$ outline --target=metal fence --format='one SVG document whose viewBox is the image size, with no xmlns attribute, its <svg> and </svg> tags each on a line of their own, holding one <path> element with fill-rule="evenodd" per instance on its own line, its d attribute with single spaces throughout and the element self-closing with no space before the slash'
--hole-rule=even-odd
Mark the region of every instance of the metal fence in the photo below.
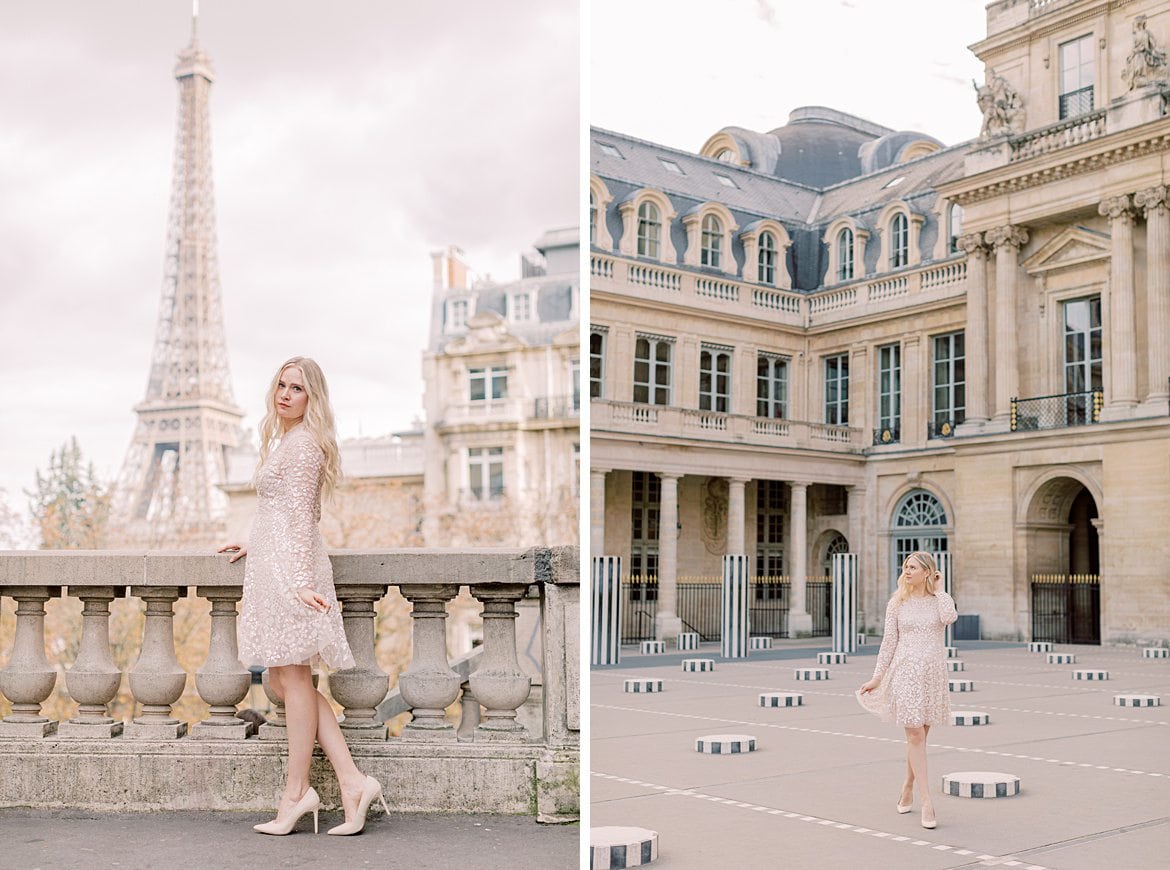
<svg viewBox="0 0 1170 870">
<path fill-rule="evenodd" d="M 1056 429 L 1098 423 L 1103 403 L 1103 392 L 1098 390 L 1029 398 L 1011 398 L 1011 431 L 1022 431 Z"/>
<path fill-rule="evenodd" d="M 1074 575 L 1050 574 L 1036 574 L 1031 577 L 1032 640 L 1071 644 L 1100 644 L 1100 593 L 1099 576 L 1090 574 Z"/>
</svg>

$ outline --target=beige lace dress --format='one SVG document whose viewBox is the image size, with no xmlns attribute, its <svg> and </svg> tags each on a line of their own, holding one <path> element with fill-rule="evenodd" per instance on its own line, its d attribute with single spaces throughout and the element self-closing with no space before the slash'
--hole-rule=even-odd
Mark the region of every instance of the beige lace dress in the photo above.
<svg viewBox="0 0 1170 870">
<path fill-rule="evenodd" d="M 271 666 L 324 663 L 333 669 L 355 666 L 346 637 L 333 583 L 332 569 L 319 528 L 321 481 L 325 455 L 301 424 L 287 431 L 256 476 L 257 510 L 248 543 L 242 603 L 238 627 L 239 659 L 246 666 L 256 664 Z M 329 611 L 322 613 L 301 602 L 295 592 L 301 588 L 312 588 L 330 603 Z"/>
<path fill-rule="evenodd" d="M 946 592 L 938 591 L 933 596 L 911 597 L 901 603 L 892 598 L 887 607 L 884 633 L 873 675 L 880 683 L 871 693 L 855 695 L 862 707 L 885 721 L 908 727 L 949 724 L 950 710 L 944 637 L 944 627 L 956 621 L 957 613 L 953 599 Z"/>
</svg>

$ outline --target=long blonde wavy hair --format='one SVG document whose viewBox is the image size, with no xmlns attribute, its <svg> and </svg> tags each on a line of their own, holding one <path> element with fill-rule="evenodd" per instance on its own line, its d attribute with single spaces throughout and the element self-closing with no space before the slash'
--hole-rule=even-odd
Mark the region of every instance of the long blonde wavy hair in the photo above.
<svg viewBox="0 0 1170 870">
<path fill-rule="evenodd" d="M 286 361 L 277 369 L 266 395 L 266 413 L 260 425 L 260 451 L 257 471 L 263 466 L 269 454 L 285 431 L 283 422 L 276 412 L 276 394 L 282 374 L 290 367 L 297 367 L 302 374 L 307 400 L 306 408 L 302 424 L 314 441 L 323 451 L 325 458 L 322 476 L 322 494 L 325 500 L 330 500 L 342 477 L 340 455 L 336 439 L 334 416 L 329 397 L 328 386 L 320 366 L 310 358 L 297 356 Z"/>
<path fill-rule="evenodd" d="M 912 559 L 918 562 L 921 567 L 926 570 L 927 574 L 925 585 L 927 595 L 933 595 L 940 586 L 941 577 L 932 554 L 916 550 L 907 556 L 897 582 L 897 589 L 893 597 L 900 603 L 905 602 L 910 594 L 910 588 L 905 579 L 905 563 Z"/>
</svg>

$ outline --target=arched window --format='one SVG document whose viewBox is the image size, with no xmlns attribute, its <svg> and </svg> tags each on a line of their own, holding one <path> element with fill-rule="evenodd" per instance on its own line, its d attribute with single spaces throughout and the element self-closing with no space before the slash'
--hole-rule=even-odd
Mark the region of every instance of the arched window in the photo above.
<svg viewBox="0 0 1170 870">
<path fill-rule="evenodd" d="M 776 263 L 776 244 L 773 234 L 769 232 L 762 232 L 759 238 L 758 263 L 758 279 L 761 284 L 775 285 Z"/>
<path fill-rule="evenodd" d="M 847 539 L 842 535 L 838 533 L 830 541 L 825 550 L 821 570 L 822 576 L 831 577 L 832 573 L 832 557 L 836 554 L 844 554 L 849 552 L 849 547 Z"/>
<path fill-rule="evenodd" d="M 735 152 L 729 148 L 723 148 L 715 155 L 715 159 L 722 162 L 731 163 L 735 162 L 736 156 Z"/>
<path fill-rule="evenodd" d="M 597 210 L 594 192 L 590 188 L 589 197 L 589 240 L 591 245 L 595 244 L 596 236 Z"/>
<path fill-rule="evenodd" d="M 934 554 L 948 551 L 946 528 L 947 518 L 944 508 L 934 495 L 924 490 L 918 489 L 910 492 L 902 499 L 894 513 L 891 575 L 890 586 L 891 591 L 895 588 L 902 565 L 911 552 L 920 551 Z"/>
<path fill-rule="evenodd" d="M 961 206 L 957 204 L 951 204 L 948 211 L 948 253 L 956 253 L 959 251 L 958 242 L 958 238 L 963 234 L 963 210 Z"/>
<path fill-rule="evenodd" d="M 637 255 L 659 260 L 660 252 L 661 221 L 659 209 L 653 202 L 643 202 L 638 208 Z"/>
<path fill-rule="evenodd" d="M 720 267 L 723 232 L 722 224 L 715 215 L 707 215 L 702 222 L 700 265 L 715 268 Z"/>
<path fill-rule="evenodd" d="M 837 265 L 837 281 L 847 281 L 852 279 L 854 272 L 853 249 L 853 231 L 848 228 L 842 228 L 838 234 L 836 243 Z"/>
<path fill-rule="evenodd" d="M 909 259 L 909 242 L 908 221 L 905 214 L 898 212 L 892 219 L 890 227 L 890 269 L 896 269 L 908 265 Z"/>
</svg>

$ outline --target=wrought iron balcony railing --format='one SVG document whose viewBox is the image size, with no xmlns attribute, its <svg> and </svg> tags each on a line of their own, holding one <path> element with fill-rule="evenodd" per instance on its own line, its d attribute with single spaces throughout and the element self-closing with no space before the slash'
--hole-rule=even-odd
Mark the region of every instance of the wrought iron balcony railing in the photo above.
<svg viewBox="0 0 1170 870">
<path fill-rule="evenodd" d="M 1011 398 L 1011 431 L 1028 431 L 1054 429 L 1098 423 L 1103 405 L 1103 390 L 1095 390 L 1029 398 Z"/>
<path fill-rule="evenodd" d="M 927 427 L 927 439 L 944 438 L 948 438 L 954 435 L 955 427 L 963 421 L 950 418 L 940 418 L 928 422 Z"/>
<path fill-rule="evenodd" d="M 886 427 L 874 430 L 873 435 L 873 446 L 879 446 L 900 443 L 900 427 L 895 426 L 893 427 Z"/>
</svg>

